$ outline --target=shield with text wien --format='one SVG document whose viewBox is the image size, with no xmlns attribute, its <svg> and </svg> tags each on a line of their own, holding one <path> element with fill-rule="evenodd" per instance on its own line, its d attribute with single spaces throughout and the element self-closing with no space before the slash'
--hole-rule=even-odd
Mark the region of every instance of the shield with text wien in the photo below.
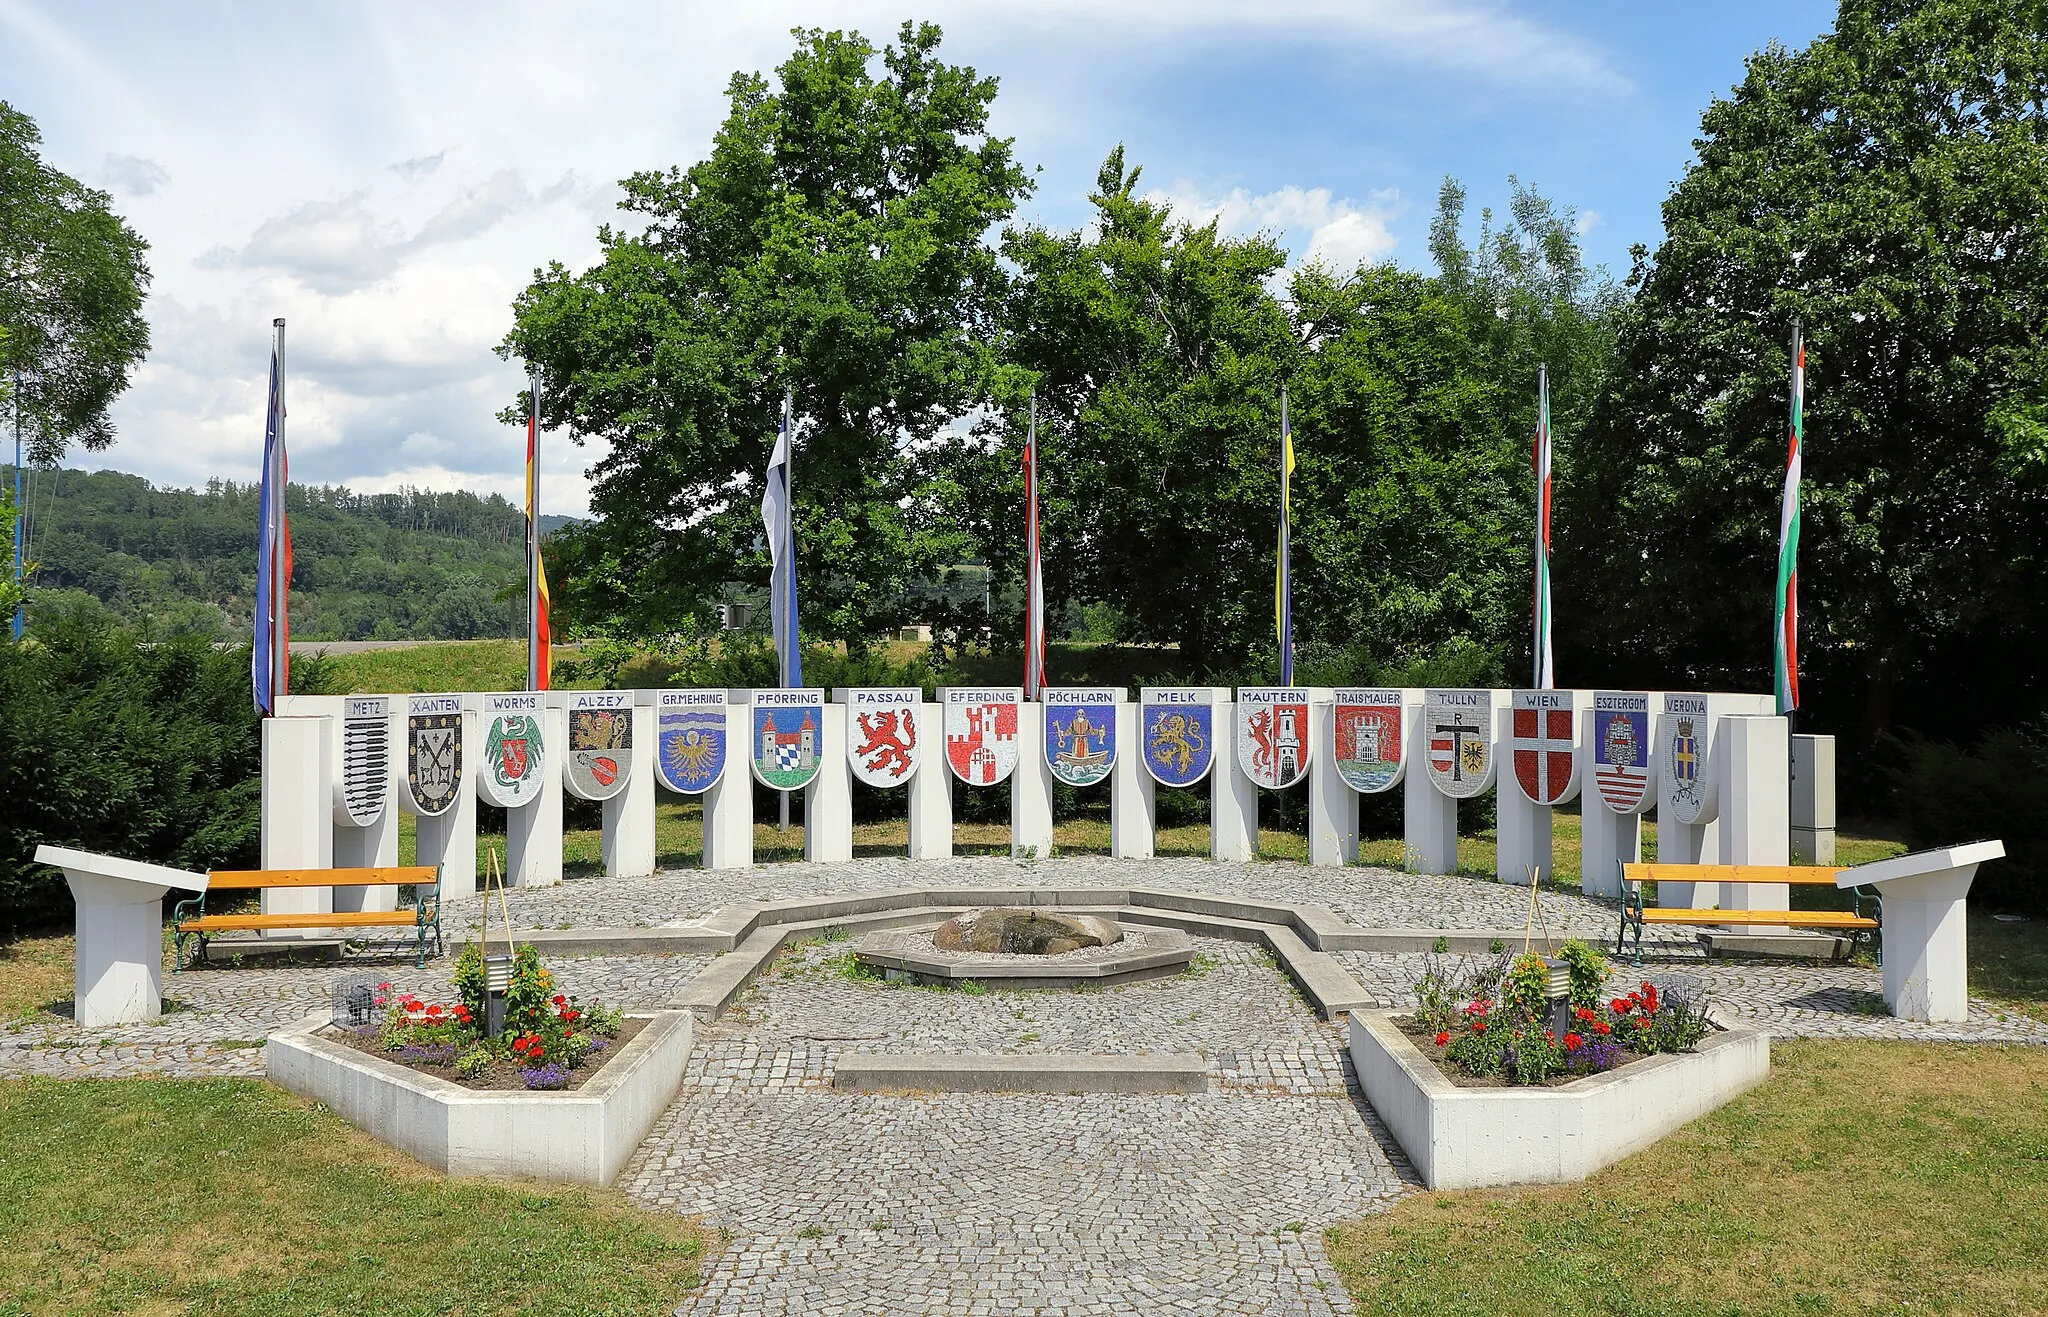
<svg viewBox="0 0 2048 1317">
<path fill-rule="evenodd" d="M 1404 744 L 1403 707 L 1399 691 L 1338 690 L 1332 712 L 1332 761 L 1340 778 L 1355 791 L 1375 794 L 1393 787 L 1402 777 Z"/>
<path fill-rule="evenodd" d="M 1650 790 L 1653 760 L 1647 695 L 1637 695 L 1597 693 L 1592 728 L 1595 790 L 1605 807 L 1622 815 L 1641 813 L 1651 802 Z"/>
<path fill-rule="evenodd" d="M 1045 704 L 1044 753 L 1053 777 L 1069 785 L 1080 787 L 1098 784 L 1110 775 L 1117 755 L 1116 712 L 1114 704 L 1068 703 L 1053 698 Z"/>
<path fill-rule="evenodd" d="M 659 708 L 657 712 L 657 742 L 656 773 L 665 787 L 681 794 L 698 794 L 716 785 L 725 768 L 727 753 L 726 713 L 721 705 L 689 705 Z"/>
<path fill-rule="evenodd" d="M 432 817 L 445 813 L 455 802 L 462 775 L 462 730 L 460 713 L 410 714 L 407 720 L 407 779 L 408 791 L 417 815 Z"/>
<path fill-rule="evenodd" d="M 1018 707 L 1015 703 L 991 702 L 948 703 L 945 707 L 945 752 L 950 769 L 962 782 L 980 787 L 1005 782 L 1014 770 L 1018 759 Z"/>
<path fill-rule="evenodd" d="M 1492 785 L 1494 767 L 1491 723 L 1493 712 L 1490 692 L 1475 690 L 1454 690 L 1426 693 L 1423 714 L 1428 746 L 1427 766 L 1432 784 L 1443 794 L 1456 800 L 1479 796 Z"/>
<path fill-rule="evenodd" d="M 631 708 L 584 708 L 568 710 L 567 728 L 568 754 L 565 784 L 571 793 L 584 800 L 603 801 L 617 795 L 627 787 L 633 751 Z"/>
<path fill-rule="evenodd" d="M 1267 702 L 1254 702 L 1244 698 L 1249 692 L 1241 690 L 1237 708 L 1236 750 L 1240 764 L 1248 778 L 1262 788 L 1283 789 L 1300 781 L 1308 772 L 1310 749 L 1308 703 L 1303 699 L 1292 695 Z"/>
<path fill-rule="evenodd" d="M 385 809 L 390 775 L 389 719 L 387 702 L 383 699 L 349 699 L 342 722 L 341 817 L 337 820 L 360 828 L 377 824 Z"/>
<path fill-rule="evenodd" d="M 520 808 L 539 798 L 543 784 L 544 744 L 539 714 L 527 712 L 501 712 L 492 717 L 486 735 L 484 758 L 477 774 L 480 795 L 489 803 L 506 808 Z"/>
<path fill-rule="evenodd" d="M 1161 702 L 1141 704 L 1140 725 L 1143 764 L 1157 783 L 1171 787 L 1190 787 L 1200 782 L 1213 764 L 1214 708 L 1206 703 Z"/>
<path fill-rule="evenodd" d="M 1516 781 L 1526 798 L 1539 805 L 1554 805 L 1569 799 L 1577 787 L 1576 712 L 1566 695 L 1563 707 L 1517 705 L 1511 709 L 1511 760 Z M 1535 692 L 1539 696 L 1555 696 L 1555 692 Z M 1516 692 L 1517 701 L 1530 693 Z"/>
<path fill-rule="evenodd" d="M 917 732 L 916 705 L 906 704 L 867 708 L 849 705 L 848 760 L 852 772 L 860 782 L 883 789 L 902 785 L 914 777 L 922 758 Z"/>
</svg>

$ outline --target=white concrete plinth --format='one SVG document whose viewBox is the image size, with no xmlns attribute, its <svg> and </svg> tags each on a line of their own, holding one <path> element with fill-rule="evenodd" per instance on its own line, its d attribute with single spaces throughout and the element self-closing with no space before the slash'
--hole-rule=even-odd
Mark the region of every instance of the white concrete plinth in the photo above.
<svg viewBox="0 0 2048 1317">
<path fill-rule="evenodd" d="M 1789 745 L 1787 721 L 1779 716 L 1735 715 L 1722 718 L 1716 734 L 1716 767 L 1720 773 L 1722 863 L 1738 865 L 1789 865 Z M 1722 884 L 1722 909 L 1790 910 L 1789 885 L 1781 884 Z M 1745 926 L 1741 931 L 1754 935 L 1792 932 L 1789 926 Z"/>
<path fill-rule="evenodd" d="M 717 782 L 702 794 L 703 818 L 702 866 L 707 869 L 724 870 L 752 867 L 754 860 L 753 780 L 748 761 L 751 756 L 751 721 L 749 705 L 743 703 L 726 705 L 726 764 Z"/>
<path fill-rule="evenodd" d="M 1241 863 L 1256 859 L 1258 844 L 1257 785 L 1246 776 L 1238 763 L 1235 750 L 1235 702 L 1215 702 L 1212 722 L 1214 746 L 1210 772 L 1211 856 L 1214 861 Z"/>
<path fill-rule="evenodd" d="M 826 702 L 819 711 L 820 733 L 818 744 L 819 771 L 804 791 L 805 861 L 816 863 L 843 862 L 852 859 L 852 828 L 849 766 L 846 741 L 848 705 L 841 703 Z"/>
<path fill-rule="evenodd" d="M 1888 1009 L 1896 1018 L 1937 1023 L 1963 1022 L 1968 1014 L 1966 898 L 1979 863 L 2004 856 L 2003 842 L 1993 840 L 1911 854 L 1845 870 L 1836 877 L 1838 887 L 1874 886 L 1882 900 L 1883 992 Z"/>
<path fill-rule="evenodd" d="M 908 858 L 915 860 L 944 860 L 952 856 L 952 776 L 943 751 L 943 708 L 936 704 L 922 703 L 912 710 L 920 752 L 918 766 L 908 786 Z"/>
<path fill-rule="evenodd" d="M 1045 705 L 1025 700 L 1018 705 L 1017 739 L 1018 757 L 1011 779 L 1012 813 L 1012 856 L 1026 858 L 1049 858 L 1053 848 L 1052 774 L 1044 754 Z"/>
<path fill-rule="evenodd" d="M 1638 863 L 1641 858 L 1641 816 L 1637 814 L 1618 814 L 1602 805 L 1592 794 L 1582 794 L 1581 815 L 1582 838 L 1581 855 L 1581 887 L 1585 895 L 1613 899 L 1621 896 L 1621 885 L 1617 863 Z"/>
<path fill-rule="evenodd" d="M 563 875 L 563 789 L 560 765 L 566 754 L 566 709 L 548 703 L 540 711 L 544 751 L 540 793 L 531 803 L 506 810 L 507 834 L 506 878 L 508 886 L 537 886 L 560 885 Z"/>
<path fill-rule="evenodd" d="M 1553 840 L 1552 807 L 1531 802 L 1512 780 L 1511 766 L 1504 765 L 1496 787 L 1496 832 L 1497 840 L 1496 877 L 1500 882 L 1515 885 L 1528 885 L 1532 869 L 1539 883 L 1551 877 Z M 1507 744 L 1505 721 L 1512 716 L 1510 710 L 1502 709 L 1495 714 L 1504 723 L 1498 744 Z"/>
<path fill-rule="evenodd" d="M 1358 854 L 1359 806 L 1357 793 L 1342 779 L 1334 762 L 1334 704 L 1327 700 L 1310 704 L 1310 728 L 1314 750 L 1309 763 L 1309 854 L 1311 866 L 1342 867 L 1355 862 Z"/>
<path fill-rule="evenodd" d="M 1407 732 L 1406 765 L 1403 782 L 1404 824 L 1403 868 L 1411 872 L 1430 874 L 1457 873 L 1457 802 L 1440 791 L 1432 783 L 1428 769 L 1429 739 L 1420 704 L 1405 708 Z"/>
<path fill-rule="evenodd" d="M 1831 865 L 1835 862 L 1836 812 L 1836 741 L 1832 735 L 1796 735 L 1791 737 L 1790 851 L 1793 864 Z"/>
<path fill-rule="evenodd" d="M 323 716 L 266 717 L 261 724 L 261 779 L 260 868 L 334 868 L 332 766 L 336 729 L 333 720 Z M 333 887 L 263 889 L 259 905 L 263 914 L 329 913 L 335 908 Z M 266 930 L 264 937 L 299 939 L 326 935 L 323 929 Z"/>
<path fill-rule="evenodd" d="M 82 1027 L 97 1027 L 152 1021 L 161 1015 L 163 897 L 171 889 L 204 893 L 209 882 L 206 875 L 62 847 L 39 845 L 36 862 L 63 869 L 75 903 L 74 1020 Z"/>
<path fill-rule="evenodd" d="M 443 904 L 458 904 L 477 898 L 478 847 L 476 825 L 478 803 L 473 777 L 482 758 L 483 735 L 475 709 L 467 707 L 468 696 L 459 718 L 462 749 L 461 769 L 454 787 L 454 801 L 441 815 L 416 817 L 415 864 L 438 866 L 442 874 L 441 897 Z M 410 795 L 403 785 L 409 746 L 402 742 L 397 758 L 401 800 L 410 810 Z"/>
<path fill-rule="evenodd" d="M 656 789 L 655 760 L 659 752 L 656 736 L 656 710 L 650 705 L 636 705 L 632 710 L 632 750 L 625 788 L 602 803 L 602 856 L 606 877 L 646 877 L 656 871 L 657 857 L 655 819 Z"/>
<path fill-rule="evenodd" d="M 1157 815 L 1156 784 L 1143 762 L 1141 705 L 1121 702 L 1115 709 L 1118 753 L 1111 775 L 1111 847 L 1113 859 L 1148 859 L 1154 857 Z"/>
</svg>

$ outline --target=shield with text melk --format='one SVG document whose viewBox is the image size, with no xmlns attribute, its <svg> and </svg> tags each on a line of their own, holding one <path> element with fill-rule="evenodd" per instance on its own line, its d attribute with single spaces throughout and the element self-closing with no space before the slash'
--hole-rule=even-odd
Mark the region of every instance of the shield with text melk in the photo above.
<svg viewBox="0 0 2048 1317">
<path fill-rule="evenodd" d="M 1208 774 L 1214 759 L 1214 710 L 1203 692 L 1161 688 L 1145 690 L 1139 716 L 1141 756 L 1148 773 L 1161 785 L 1180 788 L 1196 785 Z"/>
</svg>

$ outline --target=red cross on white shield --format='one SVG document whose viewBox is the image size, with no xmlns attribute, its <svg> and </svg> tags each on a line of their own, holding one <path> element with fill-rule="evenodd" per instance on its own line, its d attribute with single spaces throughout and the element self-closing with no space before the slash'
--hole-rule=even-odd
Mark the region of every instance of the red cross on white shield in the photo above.
<svg viewBox="0 0 2048 1317">
<path fill-rule="evenodd" d="M 1575 710 L 1569 706 L 1562 708 L 1515 708 L 1512 712 L 1511 758 L 1515 777 L 1525 795 L 1536 804 L 1553 805 L 1569 798 L 1575 785 L 1573 778 L 1576 750 L 1574 739 Z"/>
</svg>

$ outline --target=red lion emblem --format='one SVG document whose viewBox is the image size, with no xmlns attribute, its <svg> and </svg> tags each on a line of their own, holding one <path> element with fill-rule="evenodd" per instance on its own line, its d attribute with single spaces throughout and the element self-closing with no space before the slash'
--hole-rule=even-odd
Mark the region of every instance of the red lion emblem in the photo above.
<svg viewBox="0 0 2048 1317">
<path fill-rule="evenodd" d="M 916 744 L 915 721 L 902 711 L 884 711 L 871 714 L 862 714 L 856 719 L 864 739 L 854 752 L 867 771 L 893 777 L 903 777 L 911 771 L 913 764 L 911 753 Z"/>
</svg>

